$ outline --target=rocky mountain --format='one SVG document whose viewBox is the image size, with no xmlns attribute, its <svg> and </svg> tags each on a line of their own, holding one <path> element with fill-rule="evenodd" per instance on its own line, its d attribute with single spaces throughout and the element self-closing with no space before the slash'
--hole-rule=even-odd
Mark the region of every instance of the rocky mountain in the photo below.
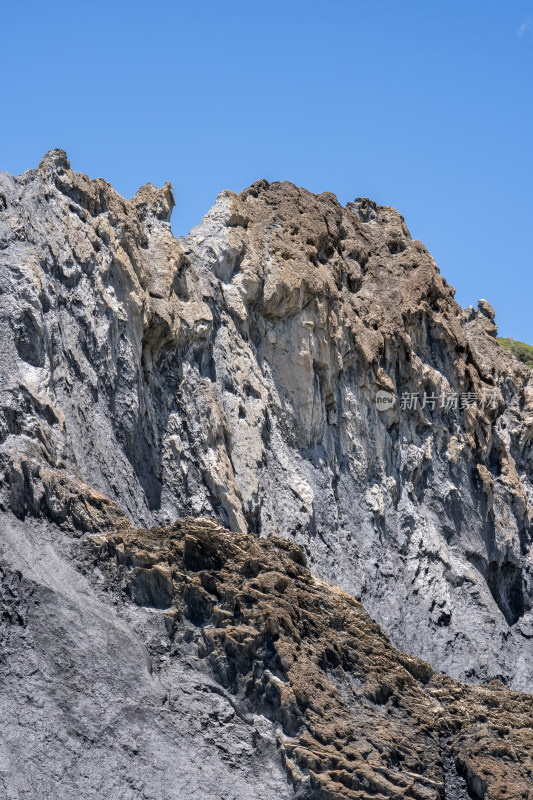
<svg viewBox="0 0 533 800">
<path fill-rule="evenodd" d="M 287 183 L 258 182 L 238 195 L 224 191 L 200 225 L 178 241 L 171 233 L 172 188 L 147 185 L 126 201 L 108 183 L 73 172 L 64 152 L 55 150 L 17 179 L 0 173 L 0 493 L 2 642 L 0 782 L 6 797 L 172 798 L 491 798 L 532 797 L 531 698 L 515 691 L 533 689 L 533 590 L 531 561 L 533 372 L 497 344 L 494 312 L 486 301 L 463 311 L 423 244 L 412 240 L 400 214 L 361 198 L 343 208 L 329 192 L 318 196 Z"/>
</svg>

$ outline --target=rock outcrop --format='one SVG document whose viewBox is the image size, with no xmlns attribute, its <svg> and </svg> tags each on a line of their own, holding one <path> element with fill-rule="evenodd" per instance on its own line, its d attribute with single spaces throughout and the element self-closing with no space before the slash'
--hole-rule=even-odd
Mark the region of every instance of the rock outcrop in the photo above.
<svg viewBox="0 0 533 800">
<path fill-rule="evenodd" d="M 230 533 L 213 520 L 190 518 L 163 529 L 135 530 L 125 521 L 112 531 L 77 538 L 44 520 L 21 521 L 5 514 L 2 540 L 0 702 L 0 794 L 4 799 L 119 800 L 290 800 L 533 800 L 533 696 L 512 691 L 496 680 L 486 686 L 471 686 L 434 672 L 428 664 L 396 650 L 352 596 L 315 578 L 307 569 L 303 552 L 287 539 Z"/>
<path fill-rule="evenodd" d="M 295 796 L 276 751 L 275 731 L 270 721 L 257 714 L 256 721 L 238 716 L 233 696 L 219 685 L 206 665 L 185 647 L 169 656 L 169 642 L 164 623 L 164 612 L 123 603 L 103 586 L 103 573 L 96 568 L 88 570 L 84 558 L 78 559 L 76 541 L 44 520 L 21 521 L 6 515 L 2 519 L 0 582 L 0 797 L 5 800 L 175 800 L 290 800 Z"/>
<path fill-rule="evenodd" d="M 274 724 L 279 754 L 296 795 L 318 800 L 383 798 L 431 800 L 472 798 L 533 798 L 533 696 L 508 691 L 498 680 L 480 688 L 462 685 L 444 675 L 436 675 L 427 663 L 395 651 L 378 626 L 372 622 L 360 604 L 339 588 L 320 582 L 307 570 L 302 550 L 283 539 L 260 540 L 249 535 L 231 534 L 212 521 L 188 519 L 169 528 L 88 537 L 85 564 L 102 568 L 119 598 L 129 597 L 138 605 L 161 609 L 168 633 L 166 664 L 186 649 L 209 667 L 210 672 L 234 700 L 236 713 L 250 723 L 262 717 Z"/>
<path fill-rule="evenodd" d="M 171 187 L 143 187 L 131 201 L 124 200 L 106 183 L 73 172 L 63 151 L 53 151 L 33 170 L 17 178 L 0 175 L 0 457 L 2 509 L 22 519 L 43 519 L 79 534 L 112 531 L 130 519 L 137 525 L 169 524 L 186 515 L 214 517 L 235 532 L 284 537 L 302 547 L 312 572 L 359 599 L 396 645 L 458 679 L 477 681 L 499 678 L 518 689 L 533 688 L 533 636 L 531 556 L 533 373 L 496 344 L 494 312 L 486 301 L 462 311 L 423 244 L 412 240 L 400 214 L 361 198 L 343 208 L 330 193 L 317 196 L 289 184 L 260 181 L 239 195 L 224 192 L 199 226 L 179 241 L 172 236 L 169 221 L 173 203 Z"/>
</svg>

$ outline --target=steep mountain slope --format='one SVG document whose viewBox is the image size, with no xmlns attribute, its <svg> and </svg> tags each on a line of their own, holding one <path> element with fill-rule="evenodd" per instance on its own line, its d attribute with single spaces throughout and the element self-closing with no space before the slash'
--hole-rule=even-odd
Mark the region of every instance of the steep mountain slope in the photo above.
<svg viewBox="0 0 533 800">
<path fill-rule="evenodd" d="M 79 797 L 83 800 L 207 800 L 281 800 L 292 797 L 308 800 L 531 800 L 533 796 L 533 696 L 511 691 L 497 681 L 475 688 L 434 673 L 428 664 L 396 651 L 354 598 L 312 577 L 301 551 L 288 540 L 230 533 L 211 520 L 189 518 L 169 528 L 134 530 L 125 519 L 110 532 L 75 538 L 46 521 L 20 521 L 4 516 L 1 590 L 0 751 L 0 793 L 6 800 Z"/>
<path fill-rule="evenodd" d="M 227 533 L 211 521 L 188 519 L 168 529 L 126 532 L 92 538 L 99 565 L 116 575 L 115 582 L 139 604 L 167 608 L 166 619 L 172 641 L 196 638 L 198 656 L 207 661 L 220 684 L 232 692 L 242 713 L 257 711 L 277 725 L 280 755 L 295 791 L 311 798 L 453 798 L 463 788 L 476 797 L 533 797 L 532 696 L 509 692 L 496 680 L 489 687 L 471 688 L 432 672 L 428 664 L 396 652 L 359 604 L 339 589 L 316 580 L 305 567 L 303 553 L 285 540 L 258 541 L 255 537 Z M 190 621 L 196 628 L 183 635 L 184 621 Z"/>
<path fill-rule="evenodd" d="M 533 688 L 533 636 L 531 556 L 533 373 L 496 344 L 493 312 L 487 302 L 463 312 L 423 245 L 411 239 L 400 214 L 362 199 L 342 208 L 331 194 L 314 195 L 290 184 L 260 181 L 238 196 L 225 191 L 200 225 L 179 242 L 170 234 L 171 188 L 143 187 L 130 202 L 123 199 L 107 184 L 73 172 L 63 151 L 52 151 L 36 169 L 16 178 L 0 175 L 0 342 L 2 349 L 0 403 L 0 460 L 3 508 L 23 517 L 44 517 L 68 530 L 103 532 L 122 522 L 120 508 L 137 525 L 169 524 L 186 515 L 213 515 L 232 530 L 290 539 L 302 546 L 314 575 L 337 584 L 360 600 L 397 646 L 462 680 L 502 678 L 516 688 Z M 384 409 L 375 404 L 380 391 L 397 398 Z M 467 405 L 455 409 L 451 391 Z"/>
</svg>

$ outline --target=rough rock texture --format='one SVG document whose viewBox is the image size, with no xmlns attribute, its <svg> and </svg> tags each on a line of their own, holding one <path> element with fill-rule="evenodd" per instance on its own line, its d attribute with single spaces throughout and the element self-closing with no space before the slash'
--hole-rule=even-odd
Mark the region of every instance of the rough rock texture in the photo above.
<svg viewBox="0 0 533 800">
<path fill-rule="evenodd" d="M 310 575 L 301 549 L 283 539 L 260 540 L 249 535 L 231 534 L 212 521 L 190 518 L 169 528 L 149 531 L 123 530 L 118 534 L 89 536 L 85 564 L 101 568 L 119 597 L 130 597 L 136 604 L 162 609 L 170 639 L 169 661 L 182 652 L 183 642 L 190 642 L 199 659 L 206 662 L 215 678 L 235 699 L 235 711 L 250 723 L 258 714 L 274 723 L 280 756 L 295 792 L 312 800 L 326 800 L 384 798 L 430 800 L 473 798 L 533 798 L 533 697 L 507 690 L 499 680 L 483 687 L 471 687 L 434 673 L 427 663 L 397 652 L 358 602 L 337 587 L 329 586 Z"/>
<path fill-rule="evenodd" d="M 171 188 L 143 187 L 131 201 L 123 200 L 107 183 L 72 172 L 63 151 L 52 151 L 37 168 L 16 178 L 0 174 L 0 467 L 3 508 L 23 518 L 44 517 L 69 530 L 101 532 L 121 524 L 125 513 L 137 525 L 166 524 L 186 514 L 212 515 L 233 530 L 292 539 L 303 548 L 313 572 L 359 598 L 395 644 L 457 678 L 478 681 L 499 676 L 516 688 L 533 688 L 533 636 L 531 556 L 533 375 L 495 342 L 494 314 L 488 303 L 462 311 L 422 243 L 412 240 L 399 213 L 361 199 L 342 208 L 331 193 L 317 196 L 289 184 L 260 181 L 238 196 L 225 191 L 201 224 L 182 240 L 172 238 L 169 222 L 173 202 Z M 379 390 L 398 394 L 495 393 L 495 403 L 456 409 L 427 408 L 378 410 L 375 401 Z"/>
<path fill-rule="evenodd" d="M 338 587 L 330 587 L 310 574 L 302 551 L 290 541 L 227 532 L 212 520 L 187 519 L 168 528 L 134 530 L 125 522 L 112 531 L 75 538 L 45 521 L 23 521 L 4 516 L 1 588 L 0 735 L 0 795 L 2 799 L 163 800 L 392 800 L 533 800 L 533 696 L 511 691 L 498 681 L 474 687 L 434 673 L 428 664 L 396 650 L 358 602 Z"/>
<path fill-rule="evenodd" d="M 207 666 L 186 643 L 174 646 L 171 659 L 163 612 L 123 604 L 102 590 L 103 574 L 91 569 L 88 580 L 76 566 L 77 546 L 59 529 L 45 522 L 21 521 L 6 515 L 2 521 L 0 581 L 0 797 L 4 800 L 234 800 L 289 800 L 295 796 L 278 756 L 273 725 L 259 714 L 253 719 L 239 717 L 233 697 L 216 682 Z"/>
</svg>

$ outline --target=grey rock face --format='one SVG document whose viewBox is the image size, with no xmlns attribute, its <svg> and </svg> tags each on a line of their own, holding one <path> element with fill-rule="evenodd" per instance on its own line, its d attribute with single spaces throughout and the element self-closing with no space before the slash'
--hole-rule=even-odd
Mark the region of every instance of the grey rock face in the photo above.
<svg viewBox="0 0 533 800">
<path fill-rule="evenodd" d="M 272 725 L 260 715 L 245 721 L 235 713 L 233 698 L 214 681 L 197 657 L 195 642 L 168 657 L 168 639 L 160 612 L 131 605 L 121 606 L 103 591 L 97 571 L 85 577 L 73 566 L 72 542 L 48 522 L 23 523 L 5 516 L 2 525 L 2 557 L 0 593 L 0 795 L 3 800 L 37 800 L 41 798 L 96 800 L 169 800 L 219 798 L 226 800 L 274 800 L 295 797 L 278 759 Z"/>
<path fill-rule="evenodd" d="M 423 245 L 412 240 L 399 213 L 361 199 L 343 209 L 330 194 L 316 196 L 288 184 L 257 183 L 239 196 L 226 192 L 190 236 L 177 241 L 170 232 L 171 188 L 143 187 L 131 201 L 119 197 L 108 184 L 72 172 L 62 151 L 53 151 L 38 168 L 19 177 L 0 175 L 0 461 L 3 508 L 19 516 L 43 517 L 71 531 L 99 530 L 125 513 L 137 524 L 166 523 L 186 514 L 215 516 L 232 529 L 293 538 L 306 552 L 314 573 L 356 595 L 398 646 L 458 678 L 475 681 L 500 676 L 516 688 L 533 688 L 531 537 L 533 374 L 498 347 L 490 304 L 463 313 Z M 453 392 L 479 398 L 465 409 L 442 407 L 438 398 Z M 434 407 L 401 408 L 401 394 L 424 396 L 437 398 Z M 396 395 L 396 402 L 384 411 L 375 404 L 378 391 Z"/>
</svg>

